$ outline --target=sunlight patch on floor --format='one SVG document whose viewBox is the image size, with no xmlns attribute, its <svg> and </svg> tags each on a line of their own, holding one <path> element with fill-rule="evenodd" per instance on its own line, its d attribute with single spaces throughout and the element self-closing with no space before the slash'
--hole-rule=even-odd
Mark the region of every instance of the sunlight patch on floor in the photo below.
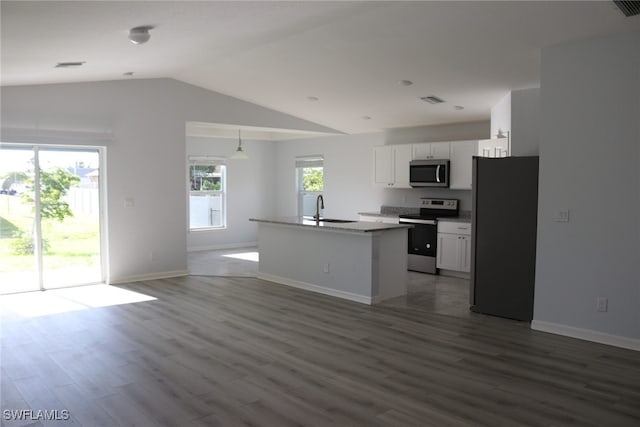
<svg viewBox="0 0 640 427">
<path fill-rule="evenodd" d="M 225 257 L 255 262 L 259 262 L 259 253 L 257 252 L 245 252 L 241 253 L 235 253 L 222 255 Z"/>
<path fill-rule="evenodd" d="M 91 285 L 72 288 L 29 292 L 0 296 L 0 306 L 3 312 L 12 312 L 23 317 L 35 317 L 89 309 L 93 308 L 157 300 L 156 298 L 136 292 L 108 285 Z"/>
</svg>

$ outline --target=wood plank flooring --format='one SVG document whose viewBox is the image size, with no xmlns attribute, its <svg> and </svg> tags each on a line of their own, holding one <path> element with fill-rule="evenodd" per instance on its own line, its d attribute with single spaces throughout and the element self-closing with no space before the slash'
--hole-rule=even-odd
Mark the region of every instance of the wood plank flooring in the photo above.
<svg viewBox="0 0 640 427">
<path fill-rule="evenodd" d="M 120 287 L 157 298 L 151 301 L 81 310 L 24 319 L 5 306 L 2 312 L 1 409 L 69 410 L 70 420 L 60 421 L 2 419 L 2 426 L 72 425 L 77 426 L 536 426 L 640 426 L 640 353 L 533 331 L 528 324 L 480 315 L 454 317 L 396 305 L 367 306 L 249 278 L 189 277 L 126 284 Z"/>
</svg>

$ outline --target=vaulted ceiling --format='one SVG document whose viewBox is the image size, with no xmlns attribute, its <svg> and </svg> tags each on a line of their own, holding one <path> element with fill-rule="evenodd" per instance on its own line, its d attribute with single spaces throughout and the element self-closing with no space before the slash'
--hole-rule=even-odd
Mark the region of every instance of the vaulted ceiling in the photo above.
<svg viewBox="0 0 640 427">
<path fill-rule="evenodd" d="M 511 90 L 538 86 L 541 47 L 603 34 L 640 30 L 640 16 L 626 18 L 610 1 L 497 1 L 415 1 L 405 2 L 355 1 L 299 1 L 295 2 L 247 1 L 129 1 L 96 2 L 92 1 L 1 1 L 1 84 L 10 85 L 169 77 L 277 110 L 344 132 L 355 133 L 398 127 L 460 122 L 489 119 L 490 109 Z M 142 25 L 154 25 L 149 43 L 134 46 L 127 38 L 129 28 Z M 82 68 L 54 68 L 58 62 L 84 61 Z M 419 98 L 434 94 L 447 102 L 436 105 L 426 103 Z M 402 85 L 401 80 L 412 81 L 411 85 Z"/>
</svg>

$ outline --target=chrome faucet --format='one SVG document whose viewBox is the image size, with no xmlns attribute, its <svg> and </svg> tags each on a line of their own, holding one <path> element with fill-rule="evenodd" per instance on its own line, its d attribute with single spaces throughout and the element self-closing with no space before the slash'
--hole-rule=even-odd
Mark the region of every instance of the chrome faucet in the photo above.
<svg viewBox="0 0 640 427">
<path fill-rule="evenodd" d="M 316 214 L 314 215 L 314 219 L 317 221 L 321 220 L 320 219 L 320 209 L 324 209 L 324 200 L 322 195 L 318 195 L 317 197 L 316 204 Z"/>
</svg>

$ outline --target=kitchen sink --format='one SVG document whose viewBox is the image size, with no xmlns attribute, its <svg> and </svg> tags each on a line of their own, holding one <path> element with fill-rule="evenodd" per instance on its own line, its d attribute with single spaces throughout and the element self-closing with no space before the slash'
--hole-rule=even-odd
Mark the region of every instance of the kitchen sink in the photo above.
<svg viewBox="0 0 640 427">
<path fill-rule="evenodd" d="M 356 222 L 358 221 L 352 220 L 335 219 L 331 218 L 320 218 L 317 222 L 332 223 L 351 223 Z M 311 217 L 304 217 L 304 220 L 307 221 L 312 222 L 316 222 L 315 218 Z"/>
<path fill-rule="evenodd" d="M 337 223 L 351 223 L 356 222 L 358 221 L 352 220 L 333 219 L 327 218 L 322 218 L 318 221 L 322 222 Z"/>
</svg>

